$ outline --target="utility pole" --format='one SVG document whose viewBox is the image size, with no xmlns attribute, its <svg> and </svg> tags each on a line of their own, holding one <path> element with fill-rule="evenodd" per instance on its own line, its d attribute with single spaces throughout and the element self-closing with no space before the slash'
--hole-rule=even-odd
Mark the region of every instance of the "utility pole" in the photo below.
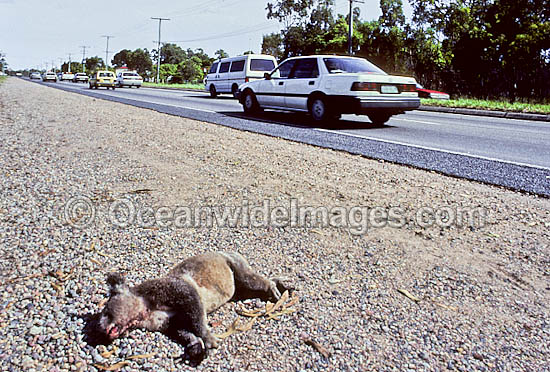
<svg viewBox="0 0 550 372">
<path fill-rule="evenodd" d="M 89 46 L 80 46 L 80 49 L 81 47 L 83 51 L 82 64 L 83 71 L 84 73 L 86 72 L 85 69 L 85 61 L 84 63 L 85 59 L 86 49 L 91 47 Z"/>
<path fill-rule="evenodd" d="M 69 63 L 68 72 L 71 73 L 71 59 L 72 53 L 68 53 L 69 61 Z"/>
<path fill-rule="evenodd" d="M 108 59 L 108 55 L 110 51 L 109 50 L 109 39 L 115 36 L 109 35 L 103 35 L 101 36 L 106 38 L 106 57 L 105 64 L 107 69 L 109 65 Z"/>
<path fill-rule="evenodd" d="M 364 3 L 364 1 L 360 0 L 349 0 L 349 23 L 348 44 L 348 54 L 351 55 L 353 54 L 353 44 L 352 40 L 353 32 L 353 3 L 355 2 L 360 3 Z"/>
<path fill-rule="evenodd" d="M 159 22 L 159 27 L 158 40 L 157 59 L 157 73 L 156 82 L 159 83 L 160 72 L 160 68 L 161 48 L 161 22 L 164 20 L 171 20 L 167 18 L 153 17 L 151 17 L 151 19 L 160 21 Z"/>
</svg>

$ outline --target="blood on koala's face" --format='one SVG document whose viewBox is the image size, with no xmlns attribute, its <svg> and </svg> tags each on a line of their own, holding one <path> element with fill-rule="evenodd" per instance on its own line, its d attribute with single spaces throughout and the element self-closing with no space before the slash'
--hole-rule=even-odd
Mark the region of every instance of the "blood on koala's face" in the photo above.
<svg viewBox="0 0 550 372">
<path fill-rule="evenodd" d="M 106 334 L 111 339 L 115 339 L 119 337 L 127 330 L 137 325 L 137 323 L 141 320 L 143 311 L 142 310 L 143 305 L 138 297 L 126 291 L 112 296 L 107 303 L 101 315 L 99 323 L 102 332 Z"/>
</svg>

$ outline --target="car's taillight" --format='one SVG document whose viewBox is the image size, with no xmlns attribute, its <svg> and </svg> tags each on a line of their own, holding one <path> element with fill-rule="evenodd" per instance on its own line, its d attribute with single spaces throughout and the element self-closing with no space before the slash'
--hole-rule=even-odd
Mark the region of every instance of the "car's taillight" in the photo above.
<svg viewBox="0 0 550 372">
<path fill-rule="evenodd" d="M 417 91 L 416 86 L 415 84 L 399 84 L 399 88 L 400 92 L 415 92 Z"/>
<path fill-rule="evenodd" d="M 245 83 L 248 83 L 249 82 L 249 78 L 247 77 L 245 77 Z"/>
<path fill-rule="evenodd" d="M 351 87 L 351 91 L 379 91 L 379 85 L 378 83 L 366 82 L 354 82 Z"/>
</svg>

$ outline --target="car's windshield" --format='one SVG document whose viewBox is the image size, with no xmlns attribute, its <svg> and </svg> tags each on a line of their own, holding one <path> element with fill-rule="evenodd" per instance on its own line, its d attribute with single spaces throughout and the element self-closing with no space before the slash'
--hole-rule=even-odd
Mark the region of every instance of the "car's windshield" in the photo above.
<svg viewBox="0 0 550 372">
<path fill-rule="evenodd" d="M 325 58 L 323 59 L 329 73 L 333 74 L 342 73 L 365 73 L 386 74 L 385 72 L 373 64 L 364 59 L 358 58 L 331 58 Z"/>
</svg>

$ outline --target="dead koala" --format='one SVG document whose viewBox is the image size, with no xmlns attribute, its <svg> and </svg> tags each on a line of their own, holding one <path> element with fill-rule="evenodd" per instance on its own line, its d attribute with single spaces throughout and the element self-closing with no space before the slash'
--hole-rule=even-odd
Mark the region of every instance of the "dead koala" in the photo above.
<svg viewBox="0 0 550 372">
<path fill-rule="evenodd" d="M 287 289 L 279 279 L 270 280 L 254 272 L 241 254 L 226 252 L 201 254 L 187 259 L 173 268 L 165 277 L 149 280 L 133 287 L 128 287 L 120 273 L 108 274 L 107 281 L 110 286 L 110 297 L 99 318 L 99 330 L 111 341 L 121 336 L 128 330 L 135 328 L 142 328 L 166 333 L 185 347 L 184 359 L 192 365 L 198 365 L 206 356 L 209 349 L 217 347 L 217 341 L 208 328 L 206 314 L 215 310 L 230 300 L 237 300 L 253 298 L 274 301 L 279 299 L 282 291 Z"/>
</svg>

